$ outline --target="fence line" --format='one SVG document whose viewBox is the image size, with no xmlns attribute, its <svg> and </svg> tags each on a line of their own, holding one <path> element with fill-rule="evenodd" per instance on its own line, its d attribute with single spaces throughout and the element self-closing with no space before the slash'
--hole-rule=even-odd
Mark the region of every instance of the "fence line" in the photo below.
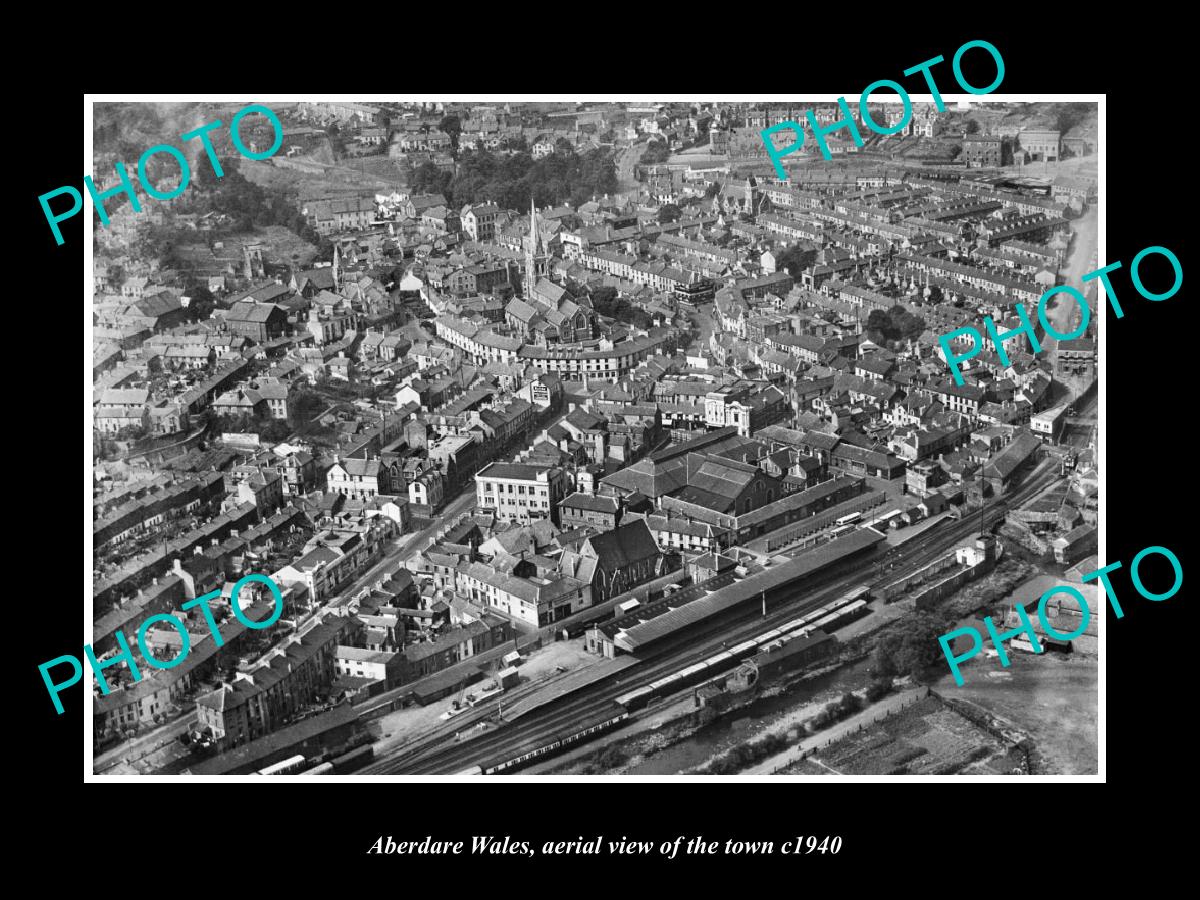
<svg viewBox="0 0 1200 900">
<path fill-rule="evenodd" d="M 853 729 L 837 732 L 836 724 L 829 733 L 814 737 L 808 747 L 803 742 L 785 753 L 785 759 L 772 767 L 771 774 L 776 774 L 789 766 L 806 758 L 853 733 L 860 732 L 866 727 L 888 718 L 892 715 L 929 696 L 930 690 L 926 685 L 915 691 L 907 692 L 895 703 L 867 718 L 861 718 Z"/>
</svg>

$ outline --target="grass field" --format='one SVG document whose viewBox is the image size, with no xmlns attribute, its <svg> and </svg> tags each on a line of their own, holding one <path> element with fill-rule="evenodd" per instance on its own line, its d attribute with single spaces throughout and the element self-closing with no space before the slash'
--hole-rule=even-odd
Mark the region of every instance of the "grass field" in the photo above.
<svg viewBox="0 0 1200 900">
<path fill-rule="evenodd" d="M 973 677 L 967 676 L 963 686 L 957 688 L 949 674 L 933 687 L 948 697 L 965 700 L 1007 719 L 1032 736 L 1036 746 L 1034 757 L 1036 774 L 1095 774 L 1098 770 L 1098 678 L 1097 659 L 1093 657 L 1014 653 L 1009 668 L 1001 668 L 995 659 L 972 667 Z"/>
<path fill-rule="evenodd" d="M 372 173 L 372 169 L 378 167 L 390 168 L 390 162 L 373 159 L 362 161 L 362 172 L 358 161 L 347 161 L 345 165 L 327 169 L 324 173 L 318 174 L 277 167 L 265 161 L 240 160 L 239 171 L 249 180 L 265 188 L 281 190 L 293 199 L 302 193 L 315 194 L 358 194 L 372 192 L 391 192 L 402 182 L 399 173 L 384 178 Z"/>
</svg>

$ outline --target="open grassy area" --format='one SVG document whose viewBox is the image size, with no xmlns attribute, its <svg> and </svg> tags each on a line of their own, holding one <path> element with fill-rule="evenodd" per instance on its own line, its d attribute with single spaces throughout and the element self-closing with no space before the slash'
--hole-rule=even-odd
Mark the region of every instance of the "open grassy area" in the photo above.
<svg viewBox="0 0 1200 900">
<path fill-rule="evenodd" d="M 1029 735 L 1035 743 L 1034 766 L 1035 774 L 1095 774 L 1098 769 L 1098 658 L 1090 653 L 1078 652 L 1067 655 L 1010 651 L 1010 666 L 1002 667 L 997 659 L 980 654 L 962 665 L 964 684 L 957 687 L 949 670 L 930 686 L 948 698 L 964 700 L 1005 719 Z M 988 592 L 997 601 L 989 611 L 995 616 L 1003 616 L 1003 610 L 1018 602 L 1025 605 L 1042 633 L 1035 612 L 1039 598 L 1047 589 L 1063 583 L 1063 576 L 1042 572 L 1031 578 L 1019 579 L 1013 586 Z M 983 628 L 976 614 L 965 615 L 974 604 L 968 602 L 954 609 L 966 616 L 957 624 Z M 1096 594 L 1093 588 L 1084 588 L 1094 607 Z M 1087 642 L 1081 639 L 1076 646 L 1087 648 Z M 963 652 L 966 640 L 957 650 Z"/>
<path fill-rule="evenodd" d="M 265 188 L 279 190 L 294 198 L 303 193 L 321 195 L 361 194 L 394 191 L 403 180 L 390 161 L 383 158 L 373 158 L 366 160 L 353 160 L 327 169 L 321 174 L 274 166 L 268 161 L 240 160 L 239 170 L 247 179 Z"/>
<path fill-rule="evenodd" d="M 1035 743 L 1034 770 L 1036 774 L 1095 774 L 1098 770 L 1098 665 L 1095 657 L 1015 653 L 1009 668 L 1001 668 L 996 660 L 988 660 L 974 667 L 963 686 L 957 688 L 949 674 L 934 687 L 947 696 L 968 701 L 1010 721 L 1030 735 Z"/>
<path fill-rule="evenodd" d="M 264 256 L 282 263 L 292 264 L 294 254 L 298 255 L 298 265 L 306 268 L 316 256 L 317 248 L 285 227 L 276 225 L 256 227 L 254 234 L 240 234 L 224 239 L 227 251 L 231 250 L 240 257 L 244 244 L 262 244 L 264 248 Z"/>
</svg>

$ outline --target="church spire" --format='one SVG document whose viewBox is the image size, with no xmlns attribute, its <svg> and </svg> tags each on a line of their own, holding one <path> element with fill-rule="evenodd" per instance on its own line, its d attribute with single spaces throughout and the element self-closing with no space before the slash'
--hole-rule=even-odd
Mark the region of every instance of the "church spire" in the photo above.
<svg viewBox="0 0 1200 900">
<path fill-rule="evenodd" d="M 536 268 L 536 257 L 540 242 L 536 222 L 536 213 L 533 198 L 531 194 L 530 213 L 530 229 L 526 252 L 525 300 L 528 301 L 532 296 L 537 277 Z"/>
</svg>

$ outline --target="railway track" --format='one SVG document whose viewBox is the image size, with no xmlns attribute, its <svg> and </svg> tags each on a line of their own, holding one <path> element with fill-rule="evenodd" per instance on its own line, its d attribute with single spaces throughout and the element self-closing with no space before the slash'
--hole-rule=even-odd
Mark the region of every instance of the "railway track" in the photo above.
<svg viewBox="0 0 1200 900">
<path fill-rule="evenodd" d="M 418 746 L 399 751 L 363 770 L 363 774 L 452 774 L 474 766 L 490 767 L 525 754 L 616 715 L 621 710 L 614 698 L 709 657 L 714 651 L 770 630 L 823 604 L 855 583 L 890 581 L 923 567 L 980 527 L 980 513 L 933 528 L 925 545 L 915 548 L 876 549 L 871 555 L 837 563 L 801 585 L 794 585 L 787 599 L 774 598 L 775 608 L 764 618 L 752 602 L 693 630 L 664 641 L 638 665 L 614 679 L 590 685 L 558 701 L 553 701 L 495 729 L 458 742 L 453 735 L 438 736 Z M 1035 472 L 1015 492 L 984 505 L 982 513 L 984 528 L 991 527 L 1009 506 L 1019 506 L 1059 476 L 1052 465 Z M 926 540 L 924 534 L 913 540 Z"/>
</svg>

